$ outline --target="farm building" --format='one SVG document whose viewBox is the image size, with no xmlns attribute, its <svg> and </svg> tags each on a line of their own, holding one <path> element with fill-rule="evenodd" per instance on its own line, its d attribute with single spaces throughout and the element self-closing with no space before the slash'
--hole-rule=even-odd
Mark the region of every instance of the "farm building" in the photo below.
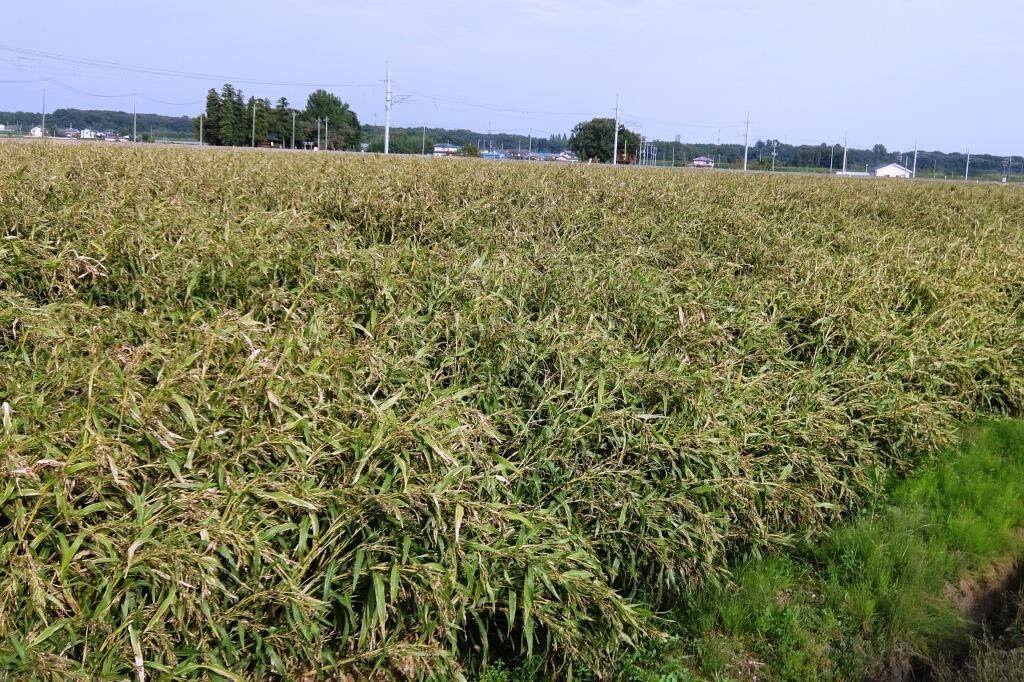
<svg viewBox="0 0 1024 682">
<path fill-rule="evenodd" d="M 913 177 L 913 172 L 900 164 L 896 163 L 889 163 L 871 169 L 871 174 L 876 177 L 897 178 L 906 178 L 908 179 Z"/>
<path fill-rule="evenodd" d="M 715 164 L 714 160 L 708 157 L 702 156 L 693 159 L 691 163 L 692 167 L 707 168 L 714 168 Z"/>
<path fill-rule="evenodd" d="M 88 128 L 85 128 L 80 131 L 80 136 L 79 134 L 80 139 L 96 139 L 97 135 L 96 131 L 94 131 Z"/>
<path fill-rule="evenodd" d="M 44 132 L 43 128 L 39 126 L 36 126 L 31 129 L 30 133 L 30 137 L 44 137 Z"/>
<path fill-rule="evenodd" d="M 458 147 L 449 143 L 434 144 L 433 151 L 433 157 L 448 157 L 455 156 L 458 152 Z"/>
</svg>

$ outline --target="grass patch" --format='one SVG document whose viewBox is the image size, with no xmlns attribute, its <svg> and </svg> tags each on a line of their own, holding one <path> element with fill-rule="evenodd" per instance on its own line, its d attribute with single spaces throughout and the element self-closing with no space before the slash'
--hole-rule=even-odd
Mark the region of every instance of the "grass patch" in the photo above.
<svg viewBox="0 0 1024 682">
<path fill-rule="evenodd" d="M 666 627 L 656 613 L 730 577 L 730 566 L 810 541 L 875 499 L 884 485 L 956 441 L 958 424 L 984 413 L 1017 413 L 1024 404 L 1024 193 L 1000 187 L 693 173 L 326 155 L 18 144 L 0 148 L 0 482 L 0 665 L 15 677 L 86 678 L 137 676 L 139 666 L 156 677 L 328 678 L 346 672 L 447 677 L 532 659 L 546 675 L 566 674 L 570 666 L 611 675 L 624 654 Z M 794 666 L 810 666 L 816 655 L 784 610 L 759 626 L 793 634 Z M 867 620 L 892 610 L 858 601 Z M 794 578 L 780 570 L 758 593 Z M 965 542 L 985 543 L 964 527 Z"/>
<path fill-rule="evenodd" d="M 685 679 L 679 668 L 713 679 L 756 677 L 769 680 L 866 679 L 878 674 L 895 653 L 920 661 L 941 661 L 951 641 L 959 645 L 970 633 L 949 593 L 950 585 L 996 561 L 1019 558 L 1024 544 L 1024 423 L 1001 421 L 969 429 L 964 447 L 948 451 L 905 480 L 894 485 L 884 504 L 869 510 L 852 523 L 826 535 L 821 541 L 787 555 L 748 562 L 737 569 L 733 585 L 689 594 L 670 615 L 678 640 L 626 664 L 624 675 L 647 679 Z M 969 661 L 972 667 L 998 669 L 1002 656 L 983 648 Z"/>
</svg>

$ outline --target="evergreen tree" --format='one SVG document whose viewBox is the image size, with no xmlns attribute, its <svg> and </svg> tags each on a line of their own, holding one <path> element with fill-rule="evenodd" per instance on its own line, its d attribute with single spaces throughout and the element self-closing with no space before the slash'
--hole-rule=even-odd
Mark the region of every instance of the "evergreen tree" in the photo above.
<svg viewBox="0 0 1024 682">
<path fill-rule="evenodd" d="M 246 126 L 247 133 L 244 144 L 258 146 L 267 139 L 269 131 L 269 121 L 271 109 L 271 104 L 269 100 L 250 97 L 246 105 Z"/>
<path fill-rule="evenodd" d="M 220 131 L 219 133 L 221 101 L 216 89 L 212 88 L 207 92 L 205 115 L 205 119 L 202 123 L 202 135 L 204 143 L 212 145 L 220 145 Z M 198 137 L 198 124 L 197 127 L 197 139 Z"/>
<path fill-rule="evenodd" d="M 220 99 L 218 114 L 219 119 L 217 128 L 218 134 L 218 144 L 227 146 L 238 145 L 241 134 L 242 120 L 244 115 L 243 111 L 239 111 L 238 102 L 241 96 L 241 92 L 236 90 L 231 84 L 226 83 L 223 87 Z"/>
<path fill-rule="evenodd" d="M 244 146 L 248 144 L 250 138 L 248 120 L 246 115 L 247 111 L 243 93 L 240 89 L 236 89 L 234 95 L 232 102 L 232 109 L 234 117 L 237 122 L 234 137 L 231 143 L 235 146 Z"/>
<path fill-rule="evenodd" d="M 269 121 L 269 132 L 278 137 L 283 146 L 291 146 L 291 133 L 292 111 L 286 98 L 283 97 L 278 99 L 275 108 L 270 112 Z"/>
</svg>

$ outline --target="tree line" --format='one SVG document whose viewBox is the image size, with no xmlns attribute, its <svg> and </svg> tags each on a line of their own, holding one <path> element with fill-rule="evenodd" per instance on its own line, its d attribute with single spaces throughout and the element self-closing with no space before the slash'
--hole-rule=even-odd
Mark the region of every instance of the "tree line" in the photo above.
<svg viewBox="0 0 1024 682">
<path fill-rule="evenodd" d="M 64 128 L 87 129 L 98 131 L 113 131 L 120 135 L 129 135 L 132 130 L 133 118 L 131 112 L 104 110 L 86 110 L 71 108 L 59 108 L 47 113 L 46 119 L 47 127 L 51 132 L 58 132 Z M 193 127 L 193 118 L 188 116 L 175 117 L 156 114 L 138 113 L 136 123 L 139 136 L 144 134 L 172 138 L 187 138 L 191 136 Z M 27 133 L 32 127 L 40 125 L 42 120 L 41 112 L 0 112 L 0 123 L 9 126 L 20 126 L 22 132 Z"/>
<path fill-rule="evenodd" d="M 842 144 L 792 145 L 776 140 L 754 140 L 748 151 L 748 167 L 763 170 L 771 169 L 774 149 L 776 168 L 790 168 L 838 171 L 842 169 L 844 150 Z M 670 165 L 674 154 L 677 166 L 687 165 L 696 156 L 705 156 L 714 159 L 718 165 L 736 167 L 742 166 L 744 148 L 742 144 L 702 144 L 653 141 L 658 148 L 659 165 Z M 862 171 L 890 163 L 898 163 L 913 170 L 914 150 L 890 150 L 880 143 L 869 149 L 847 148 L 847 170 Z M 918 150 L 917 177 L 963 177 L 966 169 L 966 154 L 924 150 Z M 1000 177 L 1006 170 L 1019 177 L 1024 173 L 1024 159 L 1019 156 L 1014 158 L 985 154 L 971 154 L 971 177 Z"/>
<path fill-rule="evenodd" d="M 772 168 L 772 155 L 774 151 L 776 168 L 821 169 L 842 170 L 844 148 L 840 145 L 791 145 L 770 139 L 755 141 L 747 151 L 749 168 L 766 170 Z M 657 149 L 658 165 L 686 166 L 699 156 L 711 158 L 721 167 L 743 167 L 744 145 L 737 144 L 689 143 L 653 140 L 649 143 Z M 573 130 L 567 144 L 581 159 L 611 162 L 615 122 L 610 118 L 596 118 L 578 124 Z M 891 151 L 880 143 L 869 149 L 847 148 L 847 170 L 859 171 L 890 163 L 899 163 L 912 170 L 914 150 Z M 917 167 L 918 177 L 962 177 L 966 169 L 966 154 L 919 150 Z M 1011 176 L 1024 176 L 1024 157 L 1011 158 L 987 154 L 971 155 L 971 177 L 999 177 L 1008 171 Z M 633 163 L 641 137 L 619 123 L 619 163 Z"/>
<path fill-rule="evenodd" d="M 304 109 L 293 108 L 284 96 L 272 104 L 270 100 L 252 97 L 245 98 L 243 91 L 226 82 L 220 92 L 212 88 L 207 93 L 205 110 L 201 118 L 195 118 L 193 130 L 197 139 L 201 133 L 204 143 L 219 146 L 239 146 L 264 145 L 288 147 L 319 143 L 321 149 L 357 149 L 361 138 L 361 128 L 357 115 L 337 96 L 320 88 L 309 95 Z"/>
<path fill-rule="evenodd" d="M 513 150 L 522 149 L 523 153 L 532 148 L 534 152 L 557 153 L 567 148 L 568 136 L 563 134 L 555 134 L 548 137 L 539 137 L 526 135 L 505 133 L 481 133 L 466 129 L 450 129 L 426 127 L 392 127 L 390 131 L 389 147 L 390 153 L 407 154 L 430 153 L 435 144 L 448 143 L 460 147 L 472 145 L 481 150 Z M 369 144 L 369 151 L 378 153 L 383 152 L 383 142 L 384 130 L 383 126 L 363 125 L 363 141 Z"/>
</svg>

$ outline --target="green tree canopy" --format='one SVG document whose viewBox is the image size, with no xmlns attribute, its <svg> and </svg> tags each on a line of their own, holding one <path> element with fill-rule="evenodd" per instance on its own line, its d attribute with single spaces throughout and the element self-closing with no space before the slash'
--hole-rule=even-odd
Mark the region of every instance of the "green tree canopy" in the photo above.
<svg viewBox="0 0 1024 682">
<path fill-rule="evenodd" d="M 356 114 L 339 97 L 323 89 L 319 89 L 308 96 L 304 115 L 309 120 L 317 120 L 326 121 L 328 139 L 324 139 L 323 149 L 339 148 L 348 149 L 357 147 L 360 140 L 360 125 Z"/>
<path fill-rule="evenodd" d="M 204 127 L 204 141 L 212 145 L 237 146 L 250 146 L 253 142 L 253 127 L 255 110 L 255 141 L 258 145 L 269 139 L 276 145 L 291 146 L 294 119 L 294 146 L 302 146 L 303 142 L 317 140 L 318 119 L 322 130 L 324 120 L 328 121 L 329 141 L 320 140 L 322 148 L 357 148 L 361 132 L 358 117 L 338 97 L 324 90 L 318 90 L 309 96 L 305 111 L 299 111 L 292 107 L 286 98 L 280 98 L 274 103 L 265 98 L 245 97 L 240 89 L 226 82 L 219 94 L 214 88 L 207 93 Z M 198 137 L 198 118 L 193 125 L 194 134 Z"/>
<path fill-rule="evenodd" d="M 393 154 L 412 154 L 417 155 L 431 152 L 435 143 L 433 138 L 429 136 L 424 137 L 421 133 L 415 132 L 395 131 L 393 128 L 389 142 L 389 151 Z M 383 134 L 369 138 L 369 151 L 375 153 L 382 153 L 384 149 Z"/>
<path fill-rule="evenodd" d="M 613 118 L 595 118 L 590 121 L 579 123 L 574 129 L 569 141 L 569 147 L 580 159 L 596 159 L 602 162 L 610 162 L 612 158 L 612 149 L 614 144 L 615 122 Z M 621 159 L 624 154 L 624 150 L 636 150 L 639 145 L 639 135 L 628 130 L 620 122 L 619 131 L 618 151 Z"/>
</svg>

